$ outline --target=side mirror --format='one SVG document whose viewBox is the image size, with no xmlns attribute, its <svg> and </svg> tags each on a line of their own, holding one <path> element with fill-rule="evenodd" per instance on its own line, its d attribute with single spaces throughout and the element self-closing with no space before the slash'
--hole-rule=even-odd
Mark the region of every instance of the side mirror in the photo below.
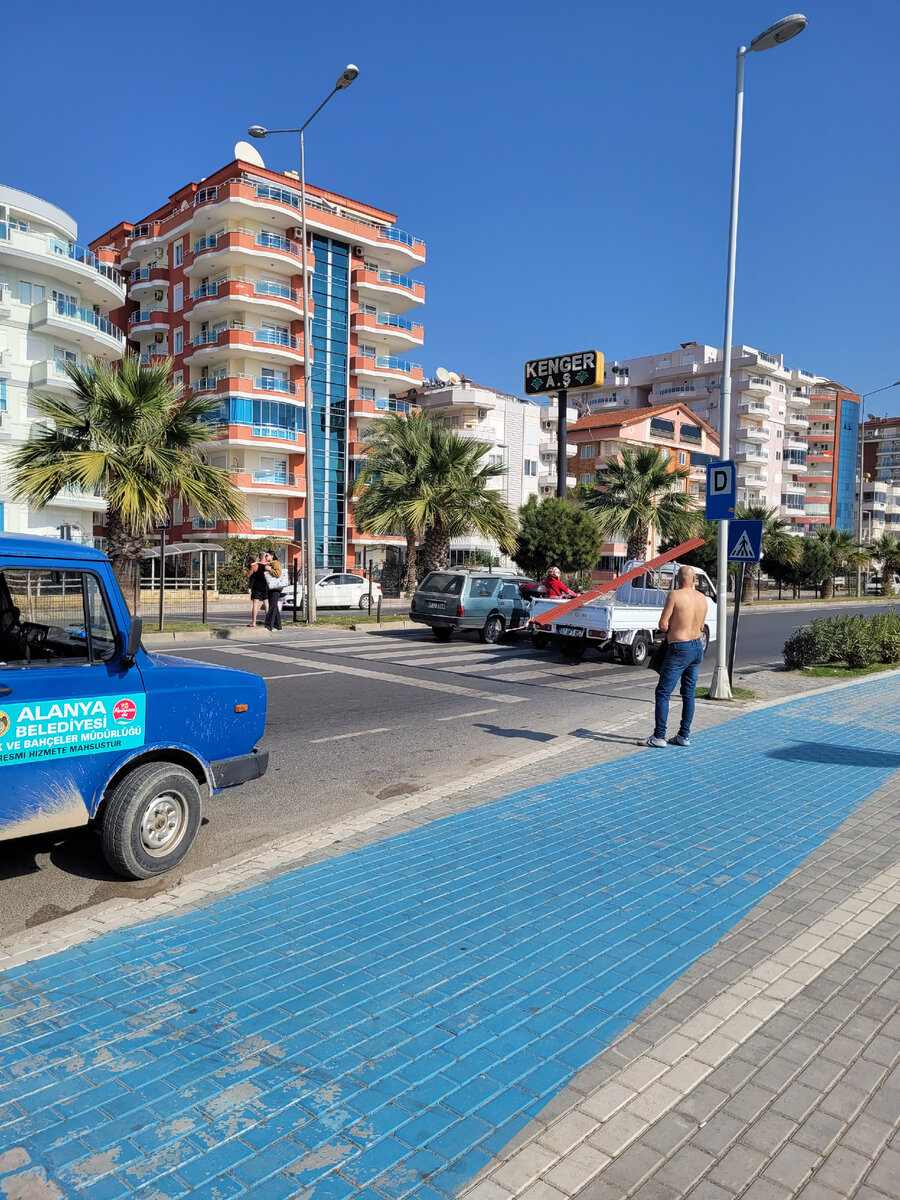
<svg viewBox="0 0 900 1200">
<path fill-rule="evenodd" d="M 132 615 L 126 641 L 125 649 L 120 661 L 123 667 L 129 668 L 134 665 L 137 652 L 140 648 L 142 636 L 142 617 Z"/>
</svg>

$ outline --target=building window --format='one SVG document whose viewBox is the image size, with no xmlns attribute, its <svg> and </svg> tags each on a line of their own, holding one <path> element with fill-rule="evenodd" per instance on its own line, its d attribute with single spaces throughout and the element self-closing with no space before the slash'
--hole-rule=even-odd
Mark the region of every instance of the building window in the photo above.
<svg viewBox="0 0 900 1200">
<path fill-rule="evenodd" d="M 679 433 L 680 440 L 697 444 L 701 444 L 702 438 L 702 433 L 699 427 L 694 426 L 682 423 Z"/>
<path fill-rule="evenodd" d="M 526 459 L 524 462 L 524 472 L 526 476 L 537 476 L 538 470 L 538 464 L 537 460 L 532 460 Z"/>
<path fill-rule="evenodd" d="M 580 482 L 582 485 L 589 486 L 593 485 L 594 481 L 594 473 L 587 473 L 580 476 Z"/>
<path fill-rule="evenodd" d="M 173 265 L 176 267 L 181 266 L 183 262 L 183 241 L 180 239 L 173 244 Z"/>
<path fill-rule="evenodd" d="M 7 381 L 4 379 L 0 379 L 0 412 L 5 412 L 7 408 L 7 391 L 6 387 Z"/>
<path fill-rule="evenodd" d="M 374 402 L 375 398 L 375 387 L 358 387 L 358 397 L 361 399 Z"/>
<path fill-rule="evenodd" d="M 593 459 L 595 456 L 595 447 L 593 443 L 582 444 L 580 448 L 580 457 L 583 459 Z"/>
<path fill-rule="evenodd" d="M 174 330 L 173 335 L 173 351 L 177 356 L 183 352 L 183 328 L 179 327 Z"/>
<path fill-rule="evenodd" d="M 174 311 L 180 311 L 183 306 L 183 283 L 179 283 L 175 285 L 173 292 L 173 302 L 172 306 Z"/>
<path fill-rule="evenodd" d="M 686 465 L 687 461 L 687 456 L 685 452 L 681 451 L 679 454 L 679 465 Z"/>
<path fill-rule="evenodd" d="M 45 297 L 45 290 L 43 285 L 33 284 L 27 281 L 19 280 L 19 299 L 21 303 L 30 305 L 39 303 L 43 301 Z"/>
<path fill-rule="evenodd" d="M 361 357 L 371 359 L 377 359 L 377 350 L 376 346 L 360 343 L 358 352 Z"/>
<path fill-rule="evenodd" d="M 27 222 L 16 218 L 10 217 L 8 221 L 9 228 L 24 232 L 28 231 L 29 227 Z"/>
<path fill-rule="evenodd" d="M 670 440 L 674 439 L 675 433 L 675 426 L 673 421 L 661 418 L 655 417 L 650 419 L 650 430 L 651 436 L 665 438 Z"/>
</svg>

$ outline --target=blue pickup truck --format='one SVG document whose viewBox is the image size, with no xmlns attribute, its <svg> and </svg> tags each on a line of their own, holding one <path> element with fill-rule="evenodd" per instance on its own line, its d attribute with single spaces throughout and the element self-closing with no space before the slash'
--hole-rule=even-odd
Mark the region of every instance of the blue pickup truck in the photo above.
<svg viewBox="0 0 900 1200">
<path fill-rule="evenodd" d="M 255 674 L 146 652 L 141 645 L 141 619 L 130 615 L 106 556 L 93 548 L 34 536 L 0 533 L 0 840 L 96 824 L 107 863 L 126 879 L 146 878 L 172 868 L 185 857 L 200 826 L 203 800 L 219 790 L 262 776 L 267 768 L 268 753 L 257 748 L 266 719 L 266 687 Z"/>
</svg>

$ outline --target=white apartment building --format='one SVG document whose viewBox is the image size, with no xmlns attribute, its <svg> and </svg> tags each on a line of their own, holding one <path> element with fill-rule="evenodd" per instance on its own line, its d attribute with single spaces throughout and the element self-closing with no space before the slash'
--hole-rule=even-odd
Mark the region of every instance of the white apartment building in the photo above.
<svg viewBox="0 0 900 1200">
<path fill-rule="evenodd" d="M 867 478 L 864 485 L 862 501 L 862 542 L 879 538 L 885 533 L 897 538 L 900 534 L 900 480 L 893 482 L 877 479 L 872 481 Z"/>
<path fill-rule="evenodd" d="M 403 393 L 405 399 L 462 436 L 480 442 L 488 448 L 488 461 L 506 467 L 506 473 L 490 482 L 488 487 L 501 493 L 514 513 L 533 495 L 541 494 L 543 485 L 550 471 L 549 458 L 552 447 L 555 490 L 555 409 L 553 435 L 546 431 L 549 409 L 463 378 L 459 383 L 428 383 L 414 392 Z M 451 562 L 455 565 L 463 564 L 472 552 L 479 551 L 499 557 L 502 565 L 508 565 L 510 559 L 502 554 L 496 542 L 474 533 L 463 538 L 454 538 L 451 544 Z"/>
<path fill-rule="evenodd" d="M 804 529 L 811 521 L 828 519 L 816 497 L 807 514 L 807 466 L 810 394 L 820 377 L 785 365 L 783 356 L 768 354 L 746 345 L 733 346 L 731 368 L 731 447 L 738 474 L 738 504 L 765 504 Z M 674 351 L 620 361 L 607 361 L 604 388 L 568 394 L 584 415 L 623 408 L 628 409 L 681 401 L 719 433 L 721 421 L 722 349 L 688 341 Z"/>
<path fill-rule="evenodd" d="M 81 363 L 92 356 L 108 361 L 120 359 L 124 350 L 124 336 L 108 315 L 124 304 L 123 280 L 115 268 L 77 243 L 77 224 L 66 212 L 42 199 L 10 187 L 0 186 L 0 529 L 93 543 L 94 525 L 103 521 L 105 498 L 72 489 L 57 496 L 53 503 L 39 512 L 12 498 L 9 452 L 26 440 L 38 414 L 29 401 L 35 393 L 64 395 L 73 389 L 63 365 L 66 361 Z"/>
<path fill-rule="evenodd" d="M 558 430 L 558 403 L 555 396 L 551 402 L 540 407 L 540 427 L 541 431 L 539 447 L 540 459 L 540 466 L 538 478 L 538 488 L 541 498 L 557 496 Z M 571 440 L 567 440 L 566 450 L 567 458 L 566 488 L 573 489 L 578 481 L 575 472 L 575 465 L 578 448 Z M 578 419 L 579 413 L 577 408 L 569 404 L 566 413 L 566 426 L 572 426 Z"/>
</svg>

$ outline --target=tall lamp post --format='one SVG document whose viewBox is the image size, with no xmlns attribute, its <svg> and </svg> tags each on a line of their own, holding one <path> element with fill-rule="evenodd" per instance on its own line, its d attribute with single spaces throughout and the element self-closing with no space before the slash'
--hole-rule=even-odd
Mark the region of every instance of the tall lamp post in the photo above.
<svg viewBox="0 0 900 1200">
<path fill-rule="evenodd" d="M 311 325 L 309 309 L 310 296 L 308 282 L 308 245 L 307 241 L 304 131 L 335 94 L 349 87 L 359 74 L 358 67 L 348 63 L 332 90 L 301 127 L 288 129 L 268 129 L 257 124 L 247 129 L 250 136 L 261 139 L 271 134 L 298 133 L 300 138 L 300 183 L 301 215 L 303 306 L 304 324 L 304 400 L 306 448 L 305 452 L 306 514 L 303 550 L 306 567 L 306 617 L 308 625 L 316 622 L 315 575 L 315 523 L 311 373 Z"/>
<path fill-rule="evenodd" d="M 864 456 L 866 421 L 860 421 L 860 448 L 858 494 L 858 541 L 862 546 L 863 538 L 863 500 L 864 484 L 867 478 L 864 473 Z M 900 380 L 860 395 L 860 410 L 862 416 L 863 401 L 872 395 L 895 387 L 900 386 Z M 862 571 L 862 564 L 857 566 L 857 597 L 861 597 Z M 868 414 L 867 420 L 878 420 L 876 416 Z M 872 527 L 870 517 L 870 537 Z"/>
<path fill-rule="evenodd" d="M 734 290 L 742 136 L 744 69 L 748 47 L 741 45 L 737 51 L 730 213 L 727 266 L 722 383 L 720 405 L 720 461 L 730 459 L 731 407 L 731 368 Z M 717 556 L 717 618 L 716 663 L 709 695 L 715 699 L 731 699 L 732 693 L 727 667 L 727 573 L 728 569 L 727 536 L 728 521 L 720 521 L 719 526 Z M 808 23 L 803 14 L 791 14 L 765 30 L 750 43 L 749 51 L 759 52 L 778 46 L 802 32 Z"/>
</svg>

